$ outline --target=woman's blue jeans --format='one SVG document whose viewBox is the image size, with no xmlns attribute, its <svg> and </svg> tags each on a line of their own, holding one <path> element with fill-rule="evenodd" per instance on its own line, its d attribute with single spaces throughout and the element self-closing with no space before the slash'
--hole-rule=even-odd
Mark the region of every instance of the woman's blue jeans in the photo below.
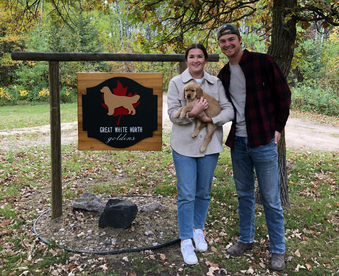
<svg viewBox="0 0 339 276">
<path fill-rule="evenodd" d="M 173 159 L 176 171 L 178 195 L 177 208 L 177 212 L 179 231 L 179 239 L 189 239 L 193 237 L 193 229 L 203 229 L 209 207 L 211 187 L 214 173 L 218 160 L 219 154 L 207 155 L 203 157 L 189 157 L 181 155 L 172 150 Z"/>
<path fill-rule="evenodd" d="M 234 179 L 238 196 L 239 230 L 240 234 L 239 241 L 243 243 L 253 243 L 255 232 L 255 186 L 254 167 L 257 177 L 265 213 L 270 243 L 270 249 L 271 253 L 276 253 L 283 254 L 285 251 L 284 226 L 284 218 L 280 200 L 280 188 L 278 164 L 278 154 L 276 145 L 273 138 L 269 144 L 260 146 L 255 148 L 250 148 L 248 142 L 247 137 L 235 137 L 234 144 L 234 148 L 231 149 L 231 153 Z"/>
</svg>

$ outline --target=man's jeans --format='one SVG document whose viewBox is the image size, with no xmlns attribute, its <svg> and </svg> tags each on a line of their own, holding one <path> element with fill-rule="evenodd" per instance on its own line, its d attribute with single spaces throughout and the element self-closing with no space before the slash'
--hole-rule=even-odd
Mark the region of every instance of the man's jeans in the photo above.
<svg viewBox="0 0 339 276">
<path fill-rule="evenodd" d="M 219 154 L 214 154 L 196 158 L 192 157 L 183 156 L 172 150 L 173 159 L 176 171 L 178 192 L 177 211 L 179 230 L 179 239 L 189 239 L 193 237 L 193 229 L 203 229 L 205 222 L 209 206 L 211 186 L 215 169 L 218 161 Z"/>
<path fill-rule="evenodd" d="M 248 142 L 247 137 L 235 137 L 234 146 L 231 151 L 234 179 L 238 196 L 239 228 L 240 236 L 239 241 L 243 243 L 251 243 L 254 241 L 255 229 L 255 186 L 254 167 L 256 172 L 264 209 L 270 242 L 270 249 L 271 253 L 276 253 L 283 254 L 285 251 L 284 228 L 284 222 L 283 211 L 280 200 L 280 190 L 277 147 L 273 138 L 269 144 L 260 146 L 255 148 L 250 148 Z"/>
</svg>

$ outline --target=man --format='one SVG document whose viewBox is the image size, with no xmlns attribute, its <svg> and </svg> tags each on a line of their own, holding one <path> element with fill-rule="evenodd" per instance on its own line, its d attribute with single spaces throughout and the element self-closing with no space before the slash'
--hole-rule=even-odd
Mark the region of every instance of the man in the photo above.
<svg viewBox="0 0 339 276">
<path fill-rule="evenodd" d="M 255 185 L 254 168 L 257 177 L 265 213 L 270 243 L 270 251 L 272 255 L 270 268 L 276 270 L 283 270 L 285 266 L 284 254 L 285 250 L 284 227 L 284 218 L 280 200 L 280 190 L 277 146 L 288 117 L 291 98 L 291 93 L 283 73 L 279 68 L 273 58 L 266 54 L 251 52 L 241 49 L 242 39 L 238 28 L 232 24 L 227 24 L 220 27 L 217 32 L 218 43 L 222 52 L 227 56 L 229 61 L 220 71 L 218 76 L 224 85 L 227 97 L 233 104 L 236 114 L 226 143 L 231 149 L 231 154 L 234 178 L 238 197 L 239 229 L 240 235 L 237 243 L 228 249 L 227 253 L 236 256 L 243 254 L 245 250 L 252 249 L 255 232 Z"/>
</svg>

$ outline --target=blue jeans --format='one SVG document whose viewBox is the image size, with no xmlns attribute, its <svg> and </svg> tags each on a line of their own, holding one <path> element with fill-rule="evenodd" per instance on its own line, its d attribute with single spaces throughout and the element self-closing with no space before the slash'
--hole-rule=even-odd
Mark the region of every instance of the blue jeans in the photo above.
<svg viewBox="0 0 339 276">
<path fill-rule="evenodd" d="M 216 167 L 219 155 L 219 153 L 196 158 L 192 157 L 183 156 L 172 150 L 173 159 L 176 171 L 178 195 L 177 208 L 177 212 L 179 231 L 179 239 L 189 239 L 193 237 L 193 229 L 203 229 L 208 211 L 210 199 L 210 194 L 214 171 Z"/>
<path fill-rule="evenodd" d="M 250 148 L 248 142 L 247 137 L 235 137 L 234 144 L 234 148 L 231 149 L 231 153 L 234 179 L 238 196 L 239 230 L 240 234 L 239 241 L 243 243 L 253 243 L 255 232 L 255 185 L 254 168 L 255 168 L 263 204 L 270 242 L 270 249 L 271 253 L 276 253 L 283 254 L 285 251 L 284 226 L 284 218 L 280 200 L 280 188 L 278 164 L 278 156 L 277 147 L 272 139 L 269 144 L 260 146 L 255 148 Z"/>
</svg>

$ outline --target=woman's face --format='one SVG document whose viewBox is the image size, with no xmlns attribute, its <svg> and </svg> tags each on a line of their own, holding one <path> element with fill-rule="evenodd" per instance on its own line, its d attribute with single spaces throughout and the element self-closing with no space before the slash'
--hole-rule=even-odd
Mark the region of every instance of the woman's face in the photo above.
<svg viewBox="0 0 339 276">
<path fill-rule="evenodd" d="M 188 53 L 186 63 L 189 69 L 190 74 L 195 78 L 201 78 L 203 77 L 203 73 L 204 65 L 205 65 L 207 61 L 202 50 L 197 48 L 193 48 L 195 49 L 191 49 Z"/>
</svg>

